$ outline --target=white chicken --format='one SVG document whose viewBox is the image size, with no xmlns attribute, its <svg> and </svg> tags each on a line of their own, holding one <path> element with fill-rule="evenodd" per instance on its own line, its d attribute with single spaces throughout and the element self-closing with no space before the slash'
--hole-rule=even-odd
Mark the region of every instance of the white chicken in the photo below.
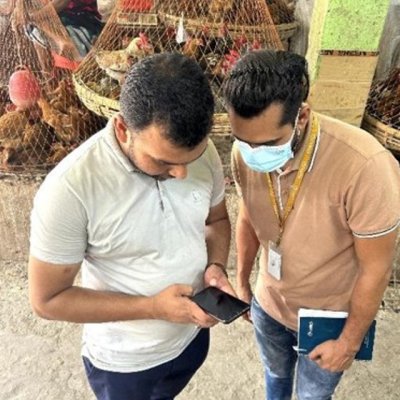
<svg viewBox="0 0 400 400">
<path fill-rule="evenodd" d="M 100 68 L 105 71 L 106 74 L 117 81 L 122 84 L 127 71 L 132 64 L 145 57 L 154 53 L 154 48 L 149 42 L 148 38 L 144 33 L 140 33 L 139 36 L 132 39 L 128 46 L 124 49 L 113 51 L 99 50 L 95 56 L 95 59 Z"/>
</svg>

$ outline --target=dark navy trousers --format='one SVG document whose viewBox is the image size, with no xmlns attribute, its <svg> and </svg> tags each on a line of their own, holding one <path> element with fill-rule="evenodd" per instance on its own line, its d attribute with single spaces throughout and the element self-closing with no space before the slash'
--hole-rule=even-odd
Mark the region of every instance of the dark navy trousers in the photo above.
<svg viewBox="0 0 400 400">
<path fill-rule="evenodd" d="M 83 360 L 86 372 L 90 385 L 98 400 L 171 400 L 181 392 L 204 361 L 208 353 L 210 336 L 209 329 L 202 329 L 182 354 L 175 359 L 153 368 L 142 371 L 130 373 L 122 373 L 106 371 L 96 368 L 85 356 Z"/>
</svg>

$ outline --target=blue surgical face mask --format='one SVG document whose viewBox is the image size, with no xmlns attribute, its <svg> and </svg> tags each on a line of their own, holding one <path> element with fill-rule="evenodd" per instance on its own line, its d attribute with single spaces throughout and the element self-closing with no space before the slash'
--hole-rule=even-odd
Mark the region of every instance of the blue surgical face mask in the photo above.
<svg viewBox="0 0 400 400">
<path fill-rule="evenodd" d="M 266 172 L 272 172 L 284 166 L 288 161 L 294 157 L 294 154 L 292 148 L 292 143 L 297 127 L 297 117 L 291 137 L 288 142 L 277 146 L 271 146 L 263 145 L 252 148 L 248 143 L 238 140 L 237 141 L 240 153 L 244 161 L 248 167 L 257 172 L 265 173 Z"/>
</svg>

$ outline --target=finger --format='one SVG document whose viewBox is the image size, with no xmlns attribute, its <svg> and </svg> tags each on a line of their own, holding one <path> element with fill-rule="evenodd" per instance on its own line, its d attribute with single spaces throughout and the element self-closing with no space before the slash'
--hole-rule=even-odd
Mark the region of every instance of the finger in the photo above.
<svg viewBox="0 0 400 400">
<path fill-rule="evenodd" d="M 220 289 L 228 293 L 237 298 L 238 297 L 235 291 L 231 285 L 230 285 L 229 281 L 225 281 L 227 282 L 222 284 L 224 285 L 221 285 Z"/>
<path fill-rule="evenodd" d="M 323 368 L 323 362 L 321 357 L 318 357 L 312 360 L 313 361 L 321 368 Z"/>
<path fill-rule="evenodd" d="M 210 286 L 218 287 L 218 283 L 217 279 L 213 278 L 212 278 L 209 283 L 209 287 Z"/>
<path fill-rule="evenodd" d="M 314 350 L 309 353 L 309 358 L 314 361 L 316 362 L 317 360 L 321 358 L 321 352 L 317 349 L 319 348 L 315 348 Z"/>
<path fill-rule="evenodd" d="M 208 327 L 213 326 L 219 322 L 214 317 L 207 313 L 197 305 L 198 304 L 193 303 L 194 309 L 193 307 L 192 313 L 193 317 L 197 324 L 201 325 L 203 327 Z"/>
<path fill-rule="evenodd" d="M 174 285 L 176 289 L 176 293 L 177 295 L 190 297 L 192 296 L 194 292 L 193 288 L 189 285 L 177 284 L 178 285 Z"/>
<path fill-rule="evenodd" d="M 253 324 L 252 320 L 249 318 L 245 316 L 243 316 L 243 319 L 248 323 Z"/>
<path fill-rule="evenodd" d="M 248 322 L 252 324 L 253 323 L 250 311 L 248 312 L 244 315 L 248 318 L 246 318 Z"/>
<path fill-rule="evenodd" d="M 196 322 L 195 322 L 198 327 L 205 328 L 210 328 L 216 325 L 219 321 L 213 318 L 201 319 L 196 318 Z"/>
<path fill-rule="evenodd" d="M 218 280 L 214 279 L 214 278 L 210 280 L 210 286 L 215 286 L 227 293 L 235 297 L 238 297 L 235 291 L 227 278 L 224 276 Z"/>
</svg>

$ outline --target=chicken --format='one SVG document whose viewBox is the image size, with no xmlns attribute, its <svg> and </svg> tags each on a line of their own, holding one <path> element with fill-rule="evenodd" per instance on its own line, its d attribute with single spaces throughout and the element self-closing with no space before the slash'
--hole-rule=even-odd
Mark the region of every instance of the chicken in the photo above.
<svg viewBox="0 0 400 400">
<path fill-rule="evenodd" d="M 13 170 L 26 164 L 30 161 L 30 157 L 26 147 L 18 140 L 5 140 L 0 146 L 0 166 L 6 170 Z"/>
<path fill-rule="evenodd" d="M 217 22 L 220 22 L 224 20 L 229 14 L 232 11 L 234 0 L 212 0 L 209 6 L 209 14 L 214 16 L 214 20 Z"/>
<path fill-rule="evenodd" d="M 235 50 L 230 50 L 230 52 L 222 57 L 221 57 L 219 61 L 213 69 L 212 68 L 211 75 L 212 75 L 216 78 L 222 83 L 222 82 L 229 72 L 234 66 L 239 59 L 240 57 L 240 53 Z"/>
<path fill-rule="evenodd" d="M 17 149 L 13 147 L 3 147 L 1 144 L 0 149 L 0 164 L 3 169 L 8 170 L 10 169 L 10 164 L 14 164 L 15 160 L 16 161 L 20 164 L 21 164 L 20 160 L 21 152 L 19 148 Z"/>
<path fill-rule="evenodd" d="M 234 44 L 229 32 L 228 27 L 226 23 L 223 23 L 220 27 L 216 36 L 212 36 L 206 42 L 207 44 L 205 53 L 211 52 L 215 55 L 224 55 L 231 47 L 232 49 Z"/>
<path fill-rule="evenodd" d="M 99 50 L 95 56 L 95 59 L 99 67 L 108 75 L 122 84 L 126 73 L 130 66 L 135 62 L 151 54 L 153 54 L 154 50 L 153 46 L 149 42 L 147 37 L 144 33 L 140 33 L 138 37 L 135 37 L 125 49 L 113 51 Z"/>
<path fill-rule="evenodd" d="M 4 139 L 15 139 L 22 140 L 24 133 L 25 127 L 28 122 L 27 116 L 25 112 L 16 111 L 12 111 L 5 114 L 0 117 L 0 141 Z"/>
<path fill-rule="evenodd" d="M 198 59 L 201 53 L 201 47 L 205 45 L 202 39 L 190 37 L 186 42 L 182 50 L 182 54 L 186 55 L 187 56 L 196 60 Z"/>
<path fill-rule="evenodd" d="M 52 127 L 57 138 L 61 141 L 69 143 L 77 140 L 78 138 L 71 121 L 71 117 L 69 114 L 65 114 L 54 108 L 43 98 L 40 98 L 38 103 L 42 110 L 42 120 Z"/>
<path fill-rule="evenodd" d="M 24 136 L 22 142 L 23 146 L 28 146 L 37 151 L 40 151 L 48 149 L 51 146 L 55 139 L 54 135 L 50 127 L 46 124 L 42 122 L 31 124 L 27 124 L 24 132 Z"/>
<path fill-rule="evenodd" d="M 51 153 L 46 160 L 47 164 L 54 165 L 58 163 L 66 156 L 67 156 L 70 150 L 60 143 L 56 143 L 52 146 Z"/>
</svg>

